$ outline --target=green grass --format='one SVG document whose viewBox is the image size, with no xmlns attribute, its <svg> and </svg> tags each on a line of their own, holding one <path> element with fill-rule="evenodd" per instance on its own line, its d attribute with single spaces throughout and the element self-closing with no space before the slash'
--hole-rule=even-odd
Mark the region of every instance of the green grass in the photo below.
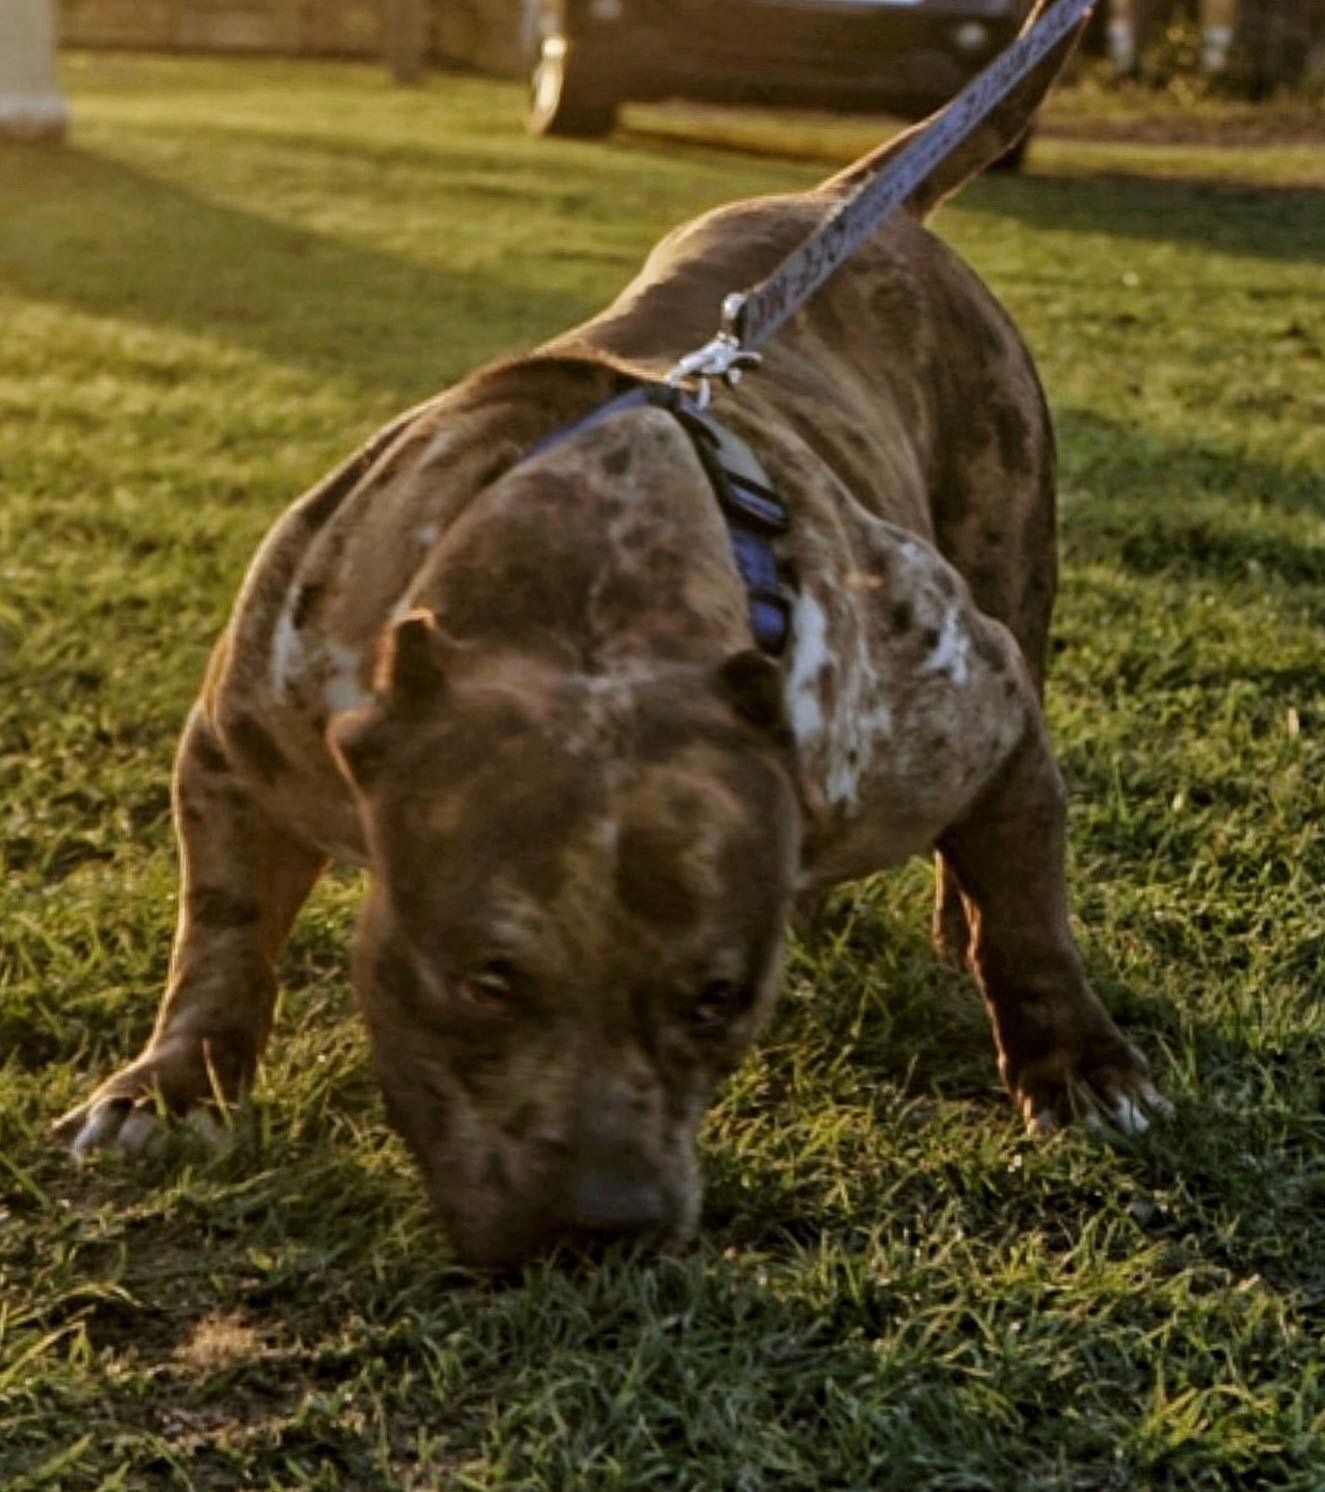
<svg viewBox="0 0 1325 1492">
<path fill-rule="evenodd" d="M 863 127 L 743 120 L 744 151 L 706 146 L 687 117 L 653 112 L 611 145 L 533 144 L 516 130 L 516 89 L 460 76 L 393 93 L 368 69 L 110 57 L 68 62 L 76 130 L 66 151 L 0 151 L 0 1238 L 0 1486 L 6 1488 L 1005 1489 L 1325 1487 L 1325 910 L 1325 681 L 1325 310 L 1320 263 L 1325 207 L 1294 146 L 1045 139 L 1029 176 L 978 183 L 938 220 L 1010 305 L 1038 356 L 1062 434 L 1065 562 L 1050 715 L 1073 791 L 1073 890 L 1091 975 L 1179 1106 L 1161 1135 L 1115 1150 L 1077 1135 L 1030 1145 L 998 1091 L 984 1019 L 965 983 L 936 969 L 924 939 L 930 876 L 923 865 L 845 890 L 793 958 L 777 1020 L 707 1128 L 708 1211 L 701 1243 L 683 1260 L 578 1271 L 540 1267 L 511 1289 L 453 1268 L 367 1075 L 344 972 L 356 883 L 335 878 L 317 894 L 284 961 L 286 996 L 264 1081 L 227 1151 L 75 1167 L 43 1144 L 44 1125 L 146 1036 L 165 967 L 175 892 L 166 789 L 173 739 L 252 547 L 281 505 L 385 417 L 484 359 L 528 345 L 600 304 L 666 227 L 724 198 L 812 181 L 817 163 L 777 157 L 780 130 L 865 139 Z"/>
</svg>

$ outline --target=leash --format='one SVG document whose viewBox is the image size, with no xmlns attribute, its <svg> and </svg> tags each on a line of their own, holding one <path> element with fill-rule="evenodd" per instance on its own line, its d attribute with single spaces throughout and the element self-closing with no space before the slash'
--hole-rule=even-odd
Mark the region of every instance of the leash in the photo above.
<svg viewBox="0 0 1325 1492">
<path fill-rule="evenodd" d="M 709 380 L 720 379 L 730 387 L 761 361 L 759 350 L 792 317 L 892 211 L 900 207 L 923 180 L 982 124 L 988 116 L 1089 11 L 1096 0 L 1061 0 L 1028 31 L 1021 35 L 966 86 L 877 176 L 871 177 L 833 207 L 821 224 L 760 283 L 724 298 L 719 331 L 708 343 L 681 358 L 666 377 L 669 385 L 678 386 L 691 377 L 698 380 L 697 398 L 702 409 L 709 403 Z"/>
<path fill-rule="evenodd" d="M 780 563 L 773 542 L 789 528 L 789 511 L 753 450 L 709 413 L 712 380 L 734 386 L 744 372 L 760 365 L 760 349 L 854 251 L 984 120 L 1090 9 L 1096 0 L 1062 0 L 993 61 L 884 168 L 836 204 L 816 229 L 757 285 L 724 298 L 719 331 L 708 343 L 679 359 L 663 383 L 640 382 L 577 421 L 539 440 L 520 460 L 525 461 L 623 412 L 649 407 L 667 411 L 688 435 L 726 521 L 733 557 L 747 591 L 751 629 L 758 646 L 769 655 L 782 655 L 789 639 L 795 586 L 786 566 Z M 684 386 L 691 378 L 697 382 L 693 393 Z"/>
</svg>

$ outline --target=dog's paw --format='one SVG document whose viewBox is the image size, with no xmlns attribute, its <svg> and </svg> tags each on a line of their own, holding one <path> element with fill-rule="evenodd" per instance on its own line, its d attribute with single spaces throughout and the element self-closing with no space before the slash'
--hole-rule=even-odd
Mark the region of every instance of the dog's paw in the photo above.
<svg viewBox="0 0 1325 1492">
<path fill-rule="evenodd" d="M 227 1132 L 221 1117 L 232 1099 L 209 1060 L 205 1042 L 201 1051 L 160 1053 L 145 1056 L 105 1081 L 88 1100 L 55 1121 L 49 1137 L 80 1160 L 96 1151 L 115 1151 L 126 1154 L 140 1154 L 160 1139 L 168 1116 L 181 1117 L 192 1131 L 210 1147 L 218 1146 Z"/>
<path fill-rule="evenodd" d="M 158 1122 L 149 1100 L 107 1096 L 93 1099 L 66 1114 L 51 1128 L 51 1139 L 69 1149 L 76 1158 L 81 1159 L 96 1150 L 114 1150 L 133 1154 L 145 1150 L 158 1129 Z"/>
<path fill-rule="evenodd" d="M 99 1150 L 135 1155 L 147 1152 L 164 1137 L 166 1121 L 152 1100 L 108 1097 L 93 1099 L 62 1117 L 51 1130 L 52 1138 L 80 1160 Z M 227 1134 L 226 1127 L 212 1107 L 191 1109 L 183 1121 L 208 1149 L 220 1148 Z"/>
<path fill-rule="evenodd" d="M 1172 1118 L 1173 1105 L 1159 1093 L 1150 1077 L 1146 1060 L 1136 1049 L 1119 1040 L 1111 1044 L 1108 1060 L 1100 1061 L 1058 1055 L 1030 1065 L 1020 1073 L 1011 1087 L 1028 1133 L 1037 1138 L 1046 1137 L 1074 1122 L 1105 1136 L 1140 1137 L 1156 1123 Z"/>
</svg>

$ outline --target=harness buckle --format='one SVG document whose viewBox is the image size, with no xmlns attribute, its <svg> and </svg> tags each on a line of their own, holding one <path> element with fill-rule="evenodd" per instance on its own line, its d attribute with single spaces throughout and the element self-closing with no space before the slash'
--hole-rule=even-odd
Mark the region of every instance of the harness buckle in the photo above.
<svg viewBox="0 0 1325 1492">
<path fill-rule="evenodd" d="M 701 410 L 693 400 L 683 398 L 671 411 L 688 431 L 721 505 L 730 518 L 768 537 L 779 537 L 787 532 L 790 522 L 787 507 L 746 445 Z"/>
<path fill-rule="evenodd" d="M 700 411 L 708 408 L 711 398 L 710 381 L 717 379 L 734 388 L 744 373 L 758 367 L 762 360 L 761 354 L 744 347 L 738 330 L 739 320 L 745 297 L 740 294 L 730 294 L 724 299 L 721 329 L 709 342 L 680 358 L 665 378 L 666 385 L 675 389 L 691 376 L 699 380 L 695 400 Z"/>
</svg>

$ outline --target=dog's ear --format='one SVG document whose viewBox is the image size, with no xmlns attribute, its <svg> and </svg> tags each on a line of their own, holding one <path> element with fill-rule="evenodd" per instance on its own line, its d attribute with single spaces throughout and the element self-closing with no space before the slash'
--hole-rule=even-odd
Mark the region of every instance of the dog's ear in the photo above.
<svg viewBox="0 0 1325 1492">
<path fill-rule="evenodd" d="M 719 695 L 741 718 L 772 738 L 779 745 L 790 745 L 792 738 L 785 711 L 781 670 L 769 657 L 753 648 L 731 655 L 718 667 L 716 681 Z"/>
<path fill-rule="evenodd" d="M 410 612 L 391 629 L 384 642 L 379 656 L 376 683 L 377 690 L 389 707 L 410 710 L 435 702 L 445 692 L 447 644 L 432 612 L 421 608 Z"/>
<path fill-rule="evenodd" d="M 363 707 L 335 717 L 328 727 L 325 741 L 346 779 L 363 787 L 373 782 L 388 755 L 400 718 L 416 716 L 444 698 L 447 690 L 446 661 L 450 646 L 430 611 L 419 609 L 411 612 L 391 628 L 381 644 L 375 670 L 373 699 Z"/>
</svg>

